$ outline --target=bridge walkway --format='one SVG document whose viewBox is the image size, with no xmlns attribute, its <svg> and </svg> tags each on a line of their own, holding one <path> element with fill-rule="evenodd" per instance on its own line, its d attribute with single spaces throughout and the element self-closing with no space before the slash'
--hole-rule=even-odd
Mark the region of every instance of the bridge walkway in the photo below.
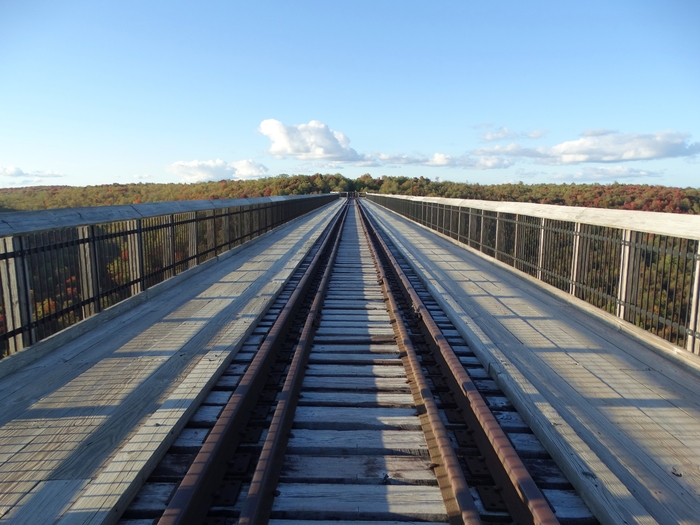
<svg viewBox="0 0 700 525">
<path fill-rule="evenodd" d="M 480 359 L 490 364 L 490 372 L 552 454 L 599 518 L 607 515 L 610 523 L 697 523 L 700 512 L 700 358 L 681 349 L 658 348 L 618 330 L 613 321 L 606 322 L 543 287 L 533 283 L 456 242 L 405 219 L 368 201 L 370 213 L 376 217 L 442 304 Z"/>
<path fill-rule="evenodd" d="M 0 522 L 23 523 L 114 523 L 147 475 L 201 401 L 210 386 L 230 362 L 329 221 L 342 203 L 338 201 L 289 223 L 219 257 L 217 261 L 176 277 L 177 285 L 163 283 L 161 293 L 83 335 L 50 354 L 0 380 Z"/>
</svg>

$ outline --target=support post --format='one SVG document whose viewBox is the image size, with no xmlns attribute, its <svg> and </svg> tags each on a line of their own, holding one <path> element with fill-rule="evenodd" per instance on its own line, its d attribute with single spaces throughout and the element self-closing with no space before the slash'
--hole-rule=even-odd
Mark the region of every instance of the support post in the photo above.
<svg viewBox="0 0 700 525">
<path fill-rule="evenodd" d="M 483 252 L 484 245 L 483 243 L 484 239 L 485 219 L 484 210 L 480 210 L 481 218 L 480 230 L 479 241 L 479 251 Z"/>
<path fill-rule="evenodd" d="M 230 243 L 230 208 L 225 208 L 221 210 L 223 213 L 221 217 L 222 243 L 222 251 L 228 250 L 231 248 Z"/>
<path fill-rule="evenodd" d="M 687 338 L 686 348 L 690 351 L 696 354 L 700 354 L 700 338 L 696 335 L 700 330 L 700 242 L 698 242 L 695 256 L 693 281 L 691 294 L 691 310 L 688 329 L 691 331 Z"/>
<path fill-rule="evenodd" d="M 538 250 L 538 255 L 537 278 L 538 280 L 542 280 L 543 269 L 544 255 L 545 233 L 545 219 L 541 217 L 541 222 L 540 229 L 541 227 L 540 236 L 540 240 Z"/>
<path fill-rule="evenodd" d="M 499 250 L 502 246 L 501 239 L 500 239 L 502 232 L 502 213 L 497 211 L 496 218 L 496 229 L 494 247 L 494 258 L 497 260 L 503 260 L 499 258 Z"/>
<path fill-rule="evenodd" d="M 191 212 L 187 215 L 190 215 L 189 219 L 192 221 L 187 224 L 188 238 L 188 256 L 192 258 L 189 261 L 188 268 L 192 268 L 198 264 L 198 221 L 197 212 Z"/>
<path fill-rule="evenodd" d="M 206 215 L 206 230 L 207 250 L 209 253 L 208 257 L 211 258 L 216 256 L 216 252 L 215 248 L 216 242 L 216 231 L 215 210 L 207 210 Z"/>
<path fill-rule="evenodd" d="M 519 247 L 520 221 L 520 215 L 516 213 L 515 218 L 515 227 L 514 238 L 513 261 L 513 267 L 517 269 L 521 269 L 518 266 Z"/>
<path fill-rule="evenodd" d="M 457 238 L 458 242 L 462 242 L 461 239 L 462 219 L 462 206 L 458 207 L 458 219 L 457 234 Z"/>
<path fill-rule="evenodd" d="M 621 256 L 619 274 L 617 301 L 617 316 L 625 320 L 626 309 L 624 304 L 627 300 L 628 276 L 629 272 L 630 254 L 631 230 L 623 230 L 623 238 L 621 248 Z"/>
<path fill-rule="evenodd" d="M 78 238 L 85 241 L 79 245 L 79 262 L 81 293 L 81 298 L 84 303 L 82 307 L 82 315 L 83 319 L 91 316 L 97 313 L 101 310 L 101 305 L 99 299 L 100 286 L 97 262 L 97 247 L 95 241 L 94 225 L 78 227 Z"/>
<path fill-rule="evenodd" d="M 175 275 L 174 268 L 174 223 L 173 215 L 160 217 L 160 221 L 163 242 L 162 247 L 162 256 L 163 278 L 164 280 L 172 277 Z"/>
<path fill-rule="evenodd" d="M 144 290 L 144 281 L 143 276 L 144 272 L 143 253 L 142 223 L 141 219 L 137 219 L 128 221 L 127 226 L 130 231 L 127 237 L 129 260 L 129 274 L 131 283 L 131 296 L 136 295 Z"/>
<path fill-rule="evenodd" d="M 572 261 L 570 275 L 570 294 L 576 296 L 577 288 L 576 284 L 578 279 L 579 267 L 578 260 L 579 262 L 580 239 L 581 227 L 581 223 L 577 222 L 575 224 L 572 253 Z"/>
<path fill-rule="evenodd" d="M 22 331 L 8 339 L 8 353 L 13 354 L 29 346 L 36 341 L 36 328 L 21 330 L 33 323 L 32 304 L 27 262 L 22 253 L 24 244 L 22 237 L 4 237 L 0 243 L 0 253 L 9 255 L 7 259 L 0 261 L 0 279 L 2 283 L 4 315 L 7 333 L 16 330 Z"/>
</svg>

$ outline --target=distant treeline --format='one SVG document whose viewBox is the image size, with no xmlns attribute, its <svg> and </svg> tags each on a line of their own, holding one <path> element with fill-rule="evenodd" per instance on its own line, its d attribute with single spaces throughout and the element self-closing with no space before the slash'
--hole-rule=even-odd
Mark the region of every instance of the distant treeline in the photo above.
<svg viewBox="0 0 700 525">
<path fill-rule="evenodd" d="M 179 200 L 218 199 L 321 193 L 336 191 L 367 191 L 381 193 L 535 203 L 694 214 L 700 214 L 700 189 L 630 184 L 507 184 L 485 185 L 433 180 L 428 178 L 390 177 L 384 176 L 376 178 L 366 174 L 355 180 L 337 174 L 289 175 L 242 181 L 227 180 L 189 184 L 116 184 L 84 187 L 52 186 L 0 189 L 0 211 L 25 210 L 72 207 L 128 204 Z"/>
</svg>

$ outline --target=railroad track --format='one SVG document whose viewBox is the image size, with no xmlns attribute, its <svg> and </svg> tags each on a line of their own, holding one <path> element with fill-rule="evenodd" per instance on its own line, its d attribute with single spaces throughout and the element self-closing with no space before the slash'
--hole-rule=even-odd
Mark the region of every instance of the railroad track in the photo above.
<svg viewBox="0 0 700 525">
<path fill-rule="evenodd" d="M 299 525 L 323 521 L 406 522 L 584 524 L 597 523 L 559 469 L 488 375 L 450 322 L 386 238 L 374 228 L 356 201 L 350 201 L 312 250 L 225 373 L 124 514 L 121 523 L 159 523 L 253 524 Z"/>
</svg>

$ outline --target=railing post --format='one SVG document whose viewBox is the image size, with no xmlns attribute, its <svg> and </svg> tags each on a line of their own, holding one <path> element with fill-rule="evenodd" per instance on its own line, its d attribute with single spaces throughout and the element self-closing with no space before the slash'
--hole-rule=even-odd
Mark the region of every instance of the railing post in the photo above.
<svg viewBox="0 0 700 525">
<path fill-rule="evenodd" d="M 499 254 L 499 249 L 501 246 L 500 238 L 502 233 L 502 213 L 497 211 L 496 218 L 496 227 L 494 247 L 494 259 L 499 260 L 498 256 Z"/>
<path fill-rule="evenodd" d="M 129 272 L 131 284 L 131 296 L 136 295 L 144 290 L 143 274 L 144 275 L 142 231 L 142 223 L 141 219 L 129 220 L 127 226 L 130 231 L 127 238 L 129 258 Z"/>
<path fill-rule="evenodd" d="M 581 223 L 577 222 L 575 224 L 572 253 L 572 260 L 570 276 L 570 294 L 575 296 L 577 289 L 577 282 L 579 270 L 579 263 L 578 265 L 579 257 L 580 243 Z"/>
<path fill-rule="evenodd" d="M 79 240 L 85 240 L 79 246 L 79 261 L 81 292 L 81 298 L 84 303 L 82 307 L 82 317 L 84 319 L 98 313 L 101 309 L 99 294 L 100 290 L 99 277 L 97 269 L 97 247 L 95 241 L 94 225 L 77 227 Z"/>
<path fill-rule="evenodd" d="M 695 256 L 693 281 L 691 294 L 691 310 L 688 329 L 691 331 L 687 338 L 686 349 L 696 354 L 700 354 L 700 339 L 695 335 L 700 329 L 700 242 L 698 242 Z"/>
<path fill-rule="evenodd" d="M 214 251 L 213 256 L 216 256 L 216 252 L 215 248 L 216 244 L 216 231 L 215 210 L 207 210 L 206 215 L 206 229 L 207 251 Z"/>
<path fill-rule="evenodd" d="M 619 275 L 617 301 L 617 317 L 624 319 L 626 311 L 625 302 L 627 302 L 627 295 L 631 240 L 632 231 L 627 229 L 623 230 L 623 238 L 621 247 L 621 251 Z"/>
<path fill-rule="evenodd" d="M 484 239 L 485 219 L 484 210 L 480 210 L 481 216 L 480 230 L 479 239 L 479 251 L 483 252 L 484 242 L 483 244 Z"/>
<path fill-rule="evenodd" d="M 514 268 L 518 268 L 517 264 L 519 252 L 518 247 L 519 243 L 520 225 L 520 215 L 516 213 L 515 218 L 515 223 L 514 242 L 513 257 L 514 265 L 513 263 Z"/>
<path fill-rule="evenodd" d="M 226 246 L 226 250 L 230 249 L 230 214 L 230 207 L 222 209 L 223 214 L 221 217 L 222 243 L 222 246 Z"/>
<path fill-rule="evenodd" d="M 462 208 L 460 205 L 458 208 L 458 220 L 457 237 L 457 241 L 462 243 L 461 239 L 461 235 L 462 217 Z"/>
<path fill-rule="evenodd" d="M 0 243 L 0 253 L 13 254 L 6 259 L 0 261 L 0 268 L 3 292 L 5 321 L 7 332 L 20 330 L 33 322 L 31 292 L 28 279 L 29 275 L 26 261 L 23 253 L 23 242 L 22 237 L 4 237 Z M 12 354 L 27 347 L 36 341 L 36 329 L 32 328 L 21 332 L 8 339 L 8 352 Z"/>
<path fill-rule="evenodd" d="M 175 275 L 175 270 L 174 266 L 175 258 L 175 252 L 174 247 L 175 243 L 174 234 L 174 216 L 172 215 L 161 217 L 161 222 L 163 233 L 163 250 L 162 257 L 164 272 L 163 278 L 167 279 Z"/>
<path fill-rule="evenodd" d="M 188 222 L 188 256 L 190 257 L 189 261 L 188 268 L 192 268 L 198 264 L 198 216 L 196 211 L 194 212 L 190 212 L 190 222 Z"/>
<path fill-rule="evenodd" d="M 541 229 L 540 234 L 540 238 L 538 250 L 537 280 L 542 280 L 544 256 L 545 232 L 545 218 L 541 218 L 541 223 L 540 227 Z"/>
</svg>

